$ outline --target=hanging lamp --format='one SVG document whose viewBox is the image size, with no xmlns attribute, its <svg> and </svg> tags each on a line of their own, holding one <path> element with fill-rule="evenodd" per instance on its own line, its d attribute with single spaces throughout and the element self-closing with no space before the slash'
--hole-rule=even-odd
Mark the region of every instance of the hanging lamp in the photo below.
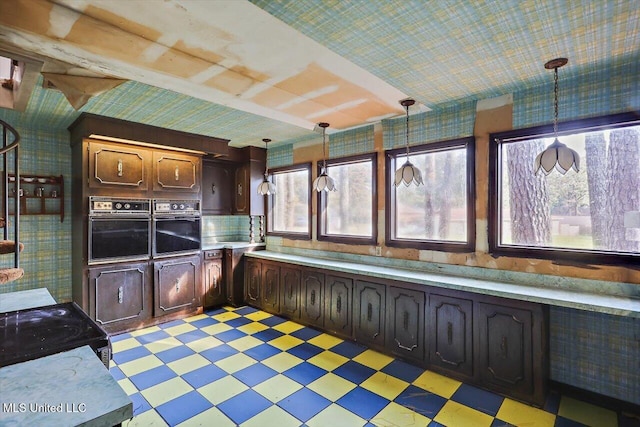
<svg viewBox="0 0 640 427">
<path fill-rule="evenodd" d="M 534 168 L 536 176 L 541 170 L 545 175 L 549 175 L 555 169 L 564 176 L 571 168 L 578 173 L 580 164 L 580 158 L 577 152 L 571 149 L 559 141 L 558 136 L 558 68 L 567 64 L 568 58 L 556 58 L 545 63 L 545 69 L 554 69 L 554 122 L 553 127 L 555 140 L 543 151 L 536 157 L 534 164 Z"/>
<path fill-rule="evenodd" d="M 336 191 L 335 181 L 331 177 L 327 175 L 326 170 L 326 128 L 329 127 L 329 123 L 322 122 L 317 125 L 323 129 L 323 164 L 320 175 L 314 180 L 312 187 L 315 191 L 319 192 L 324 191 Z"/>
<path fill-rule="evenodd" d="M 415 104 L 415 100 L 410 98 L 400 100 L 400 104 L 406 109 L 406 161 L 395 173 L 395 185 L 396 187 L 403 183 L 407 186 L 414 182 L 417 186 L 423 184 L 422 176 L 420 170 L 409 161 L 409 107 Z"/>
<path fill-rule="evenodd" d="M 274 183 L 269 180 L 268 167 L 268 154 L 265 163 L 264 181 L 258 186 L 258 194 L 265 196 L 272 195 L 276 193 L 276 188 Z M 272 141 L 266 138 L 261 140 L 265 143 L 265 151 L 268 147 L 268 143 Z"/>
</svg>

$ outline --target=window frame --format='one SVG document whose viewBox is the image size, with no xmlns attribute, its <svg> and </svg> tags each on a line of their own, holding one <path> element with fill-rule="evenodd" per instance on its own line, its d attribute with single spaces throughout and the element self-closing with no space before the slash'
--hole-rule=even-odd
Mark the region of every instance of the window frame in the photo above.
<svg viewBox="0 0 640 427">
<path fill-rule="evenodd" d="M 502 192 L 500 185 L 501 168 L 502 160 L 500 145 L 504 143 L 517 142 L 529 139 L 553 137 L 553 124 L 548 124 L 501 132 L 491 133 L 489 140 L 489 168 L 488 233 L 489 253 L 494 256 L 505 256 L 521 258 L 530 258 L 551 260 L 554 264 L 579 265 L 621 265 L 638 264 L 640 260 L 640 254 L 618 253 L 611 251 L 577 249 L 538 247 L 523 245 L 508 245 L 500 243 L 501 229 L 501 220 L 500 203 Z M 558 124 L 558 136 L 562 136 L 577 131 L 588 132 L 640 125 L 640 120 L 636 113 L 622 113 L 567 121 Z"/>
<path fill-rule="evenodd" d="M 273 212 L 273 205 L 274 199 L 278 194 L 278 188 L 276 188 L 276 194 L 265 197 L 265 207 L 267 227 L 265 232 L 267 236 L 281 237 L 300 240 L 311 240 L 312 224 L 312 193 L 311 189 L 312 179 L 312 162 L 307 162 L 286 166 L 271 168 L 269 170 L 270 179 L 273 183 L 274 174 L 306 170 L 308 175 L 307 190 L 308 188 L 307 207 L 307 215 L 308 221 L 307 232 L 293 232 L 273 231 L 273 223 L 274 219 Z"/>
<path fill-rule="evenodd" d="M 357 245 L 377 245 L 378 225 L 377 203 L 378 199 L 377 178 L 377 152 L 363 154 L 331 159 L 326 160 L 327 170 L 332 166 L 370 161 L 372 166 L 372 203 L 371 207 L 372 215 L 372 236 L 362 237 L 361 236 L 328 234 L 326 232 L 326 224 L 327 218 L 326 211 L 327 195 L 325 191 L 318 192 L 317 197 L 317 240 L 338 243 Z M 317 176 L 321 173 L 322 165 L 322 161 L 317 161 Z M 340 191 L 340 183 L 336 182 L 337 191 Z"/>
<path fill-rule="evenodd" d="M 396 195 L 394 182 L 396 169 L 403 164 L 395 160 L 407 152 L 405 147 L 385 151 L 386 184 L 385 209 L 385 244 L 390 247 L 419 249 L 461 253 L 475 252 L 476 241 L 475 174 L 475 136 L 461 138 L 418 145 L 410 147 L 410 156 L 426 153 L 446 151 L 455 148 L 466 148 L 466 177 L 467 193 L 466 197 L 467 209 L 467 237 L 466 242 L 459 242 L 440 240 L 409 240 L 396 237 L 395 209 Z"/>
</svg>

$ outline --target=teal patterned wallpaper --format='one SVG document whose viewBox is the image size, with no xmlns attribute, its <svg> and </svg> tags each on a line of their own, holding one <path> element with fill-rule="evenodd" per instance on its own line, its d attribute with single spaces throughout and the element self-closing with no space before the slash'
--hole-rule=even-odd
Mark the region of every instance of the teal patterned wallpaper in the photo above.
<svg viewBox="0 0 640 427">
<path fill-rule="evenodd" d="M 239 241 L 249 241 L 249 216 L 245 215 L 222 215 L 218 216 L 203 216 L 202 221 L 202 237 L 203 245 L 213 243 Z M 258 236 L 258 221 L 256 218 L 255 223 L 255 236 Z"/>
</svg>

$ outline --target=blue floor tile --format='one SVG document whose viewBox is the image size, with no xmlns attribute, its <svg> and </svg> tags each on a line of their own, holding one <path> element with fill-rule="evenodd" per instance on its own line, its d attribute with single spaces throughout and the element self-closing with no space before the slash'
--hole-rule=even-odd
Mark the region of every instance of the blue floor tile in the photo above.
<svg viewBox="0 0 640 427">
<path fill-rule="evenodd" d="M 186 381 L 193 387 L 197 389 L 198 388 L 222 378 L 228 375 L 228 373 L 217 366 L 213 364 L 209 364 L 202 367 L 182 375 L 182 378 Z"/>
<path fill-rule="evenodd" d="M 109 371 L 112 376 L 116 381 L 126 378 L 126 375 L 116 366 L 114 366 L 110 368 Z"/>
<path fill-rule="evenodd" d="M 306 388 L 303 388 L 285 398 L 277 403 L 280 407 L 301 421 L 306 422 L 331 404 L 330 401 L 316 393 Z"/>
<path fill-rule="evenodd" d="M 168 322 L 157 325 L 162 329 L 167 329 L 175 326 L 179 326 L 187 322 L 181 319 L 178 319 Z"/>
<path fill-rule="evenodd" d="M 427 426 L 428 427 L 448 427 L 435 421 L 431 421 Z"/>
<path fill-rule="evenodd" d="M 233 421 L 238 425 L 253 417 L 272 405 L 272 403 L 261 395 L 252 390 L 246 390 L 236 396 L 221 403 L 216 407 L 219 409 Z"/>
<path fill-rule="evenodd" d="M 246 336 L 247 334 L 235 329 L 230 329 L 232 330 L 225 331 L 214 335 L 214 337 L 224 342 L 229 342 Z"/>
<path fill-rule="evenodd" d="M 210 408 L 214 406 L 214 405 L 196 391 L 192 391 L 157 407 L 156 410 L 170 426 L 174 426 Z"/>
<path fill-rule="evenodd" d="M 278 374 L 278 372 L 264 365 L 257 363 L 234 373 L 233 376 L 248 386 L 253 387 L 270 378 Z"/>
<path fill-rule="evenodd" d="M 333 373 L 356 384 L 360 384 L 377 372 L 373 369 L 353 361 L 349 361 L 332 371 Z"/>
<path fill-rule="evenodd" d="M 163 339 L 171 338 L 171 335 L 170 335 L 166 332 L 162 330 L 154 332 L 147 334 L 141 335 L 136 337 L 136 340 L 143 344 L 159 341 Z"/>
<path fill-rule="evenodd" d="M 495 418 L 490 426 L 491 427 L 518 427 L 511 424 L 501 420 Z"/>
<path fill-rule="evenodd" d="M 410 383 L 414 381 L 421 375 L 424 373 L 424 369 L 407 363 L 403 361 L 398 360 L 394 360 L 394 361 L 385 366 L 381 371 L 387 374 L 403 380 Z"/>
<path fill-rule="evenodd" d="M 205 311 L 205 314 L 211 316 L 217 315 L 218 314 L 222 314 L 227 312 L 229 311 L 223 308 L 215 308 L 217 309 L 213 309 Z"/>
<path fill-rule="evenodd" d="M 366 350 L 366 347 L 352 342 L 345 341 L 331 348 L 330 351 L 341 355 L 345 357 L 350 359 L 358 355 Z"/>
<path fill-rule="evenodd" d="M 312 328 L 306 327 L 303 328 L 291 333 L 290 335 L 300 339 L 303 340 L 307 341 L 317 336 L 322 334 L 323 333 L 319 331 Z"/>
<path fill-rule="evenodd" d="M 259 339 L 265 342 L 267 342 L 280 337 L 284 335 L 282 332 L 272 329 L 267 329 L 262 331 L 261 331 L 252 335 L 252 337 Z"/>
<path fill-rule="evenodd" d="M 228 325 L 232 327 L 237 328 L 245 325 L 249 323 L 253 323 L 254 322 L 250 320 L 243 317 L 239 317 L 241 318 L 232 319 L 225 322 Z"/>
<path fill-rule="evenodd" d="M 555 422 L 554 427 L 585 427 L 585 425 L 581 423 L 561 416 L 557 416 Z"/>
<path fill-rule="evenodd" d="M 300 358 L 301 359 L 306 360 L 324 351 L 324 349 L 305 342 L 301 344 L 288 350 L 287 352 Z"/>
<path fill-rule="evenodd" d="M 492 416 L 496 415 L 504 399 L 503 397 L 496 394 L 463 383 L 456 391 L 450 399 L 457 402 Z"/>
<path fill-rule="evenodd" d="M 142 346 L 138 346 L 133 348 L 115 353 L 112 357 L 113 359 L 118 365 L 152 354 L 146 347 Z"/>
<path fill-rule="evenodd" d="M 390 403 L 388 400 L 380 396 L 358 386 L 339 399 L 336 403 L 348 410 L 365 419 L 370 419 Z"/>
<path fill-rule="evenodd" d="M 557 414 L 560 406 L 561 395 L 556 392 L 551 391 L 548 395 L 543 408 L 544 410 L 553 414 Z"/>
<path fill-rule="evenodd" d="M 133 414 L 135 417 L 153 408 L 151 406 L 147 401 L 142 395 L 141 393 L 135 393 L 129 396 L 132 402 Z"/>
<path fill-rule="evenodd" d="M 170 379 L 176 377 L 176 373 L 165 365 L 159 366 L 138 374 L 133 375 L 129 378 L 138 389 L 139 390 L 143 390 Z"/>
<path fill-rule="evenodd" d="M 173 348 L 156 353 L 154 354 L 166 364 L 174 361 L 191 355 L 196 353 L 192 349 L 186 346 L 178 346 Z"/>
<path fill-rule="evenodd" d="M 238 351 L 232 347 L 226 344 L 224 344 L 219 346 L 208 349 L 201 352 L 199 354 L 206 358 L 210 361 L 214 362 L 218 361 L 230 356 L 238 353 Z"/>
<path fill-rule="evenodd" d="M 447 399 L 412 385 L 409 385 L 394 401 L 398 404 L 413 410 L 418 413 L 423 415 L 428 418 L 433 419 L 446 403 Z"/>
<path fill-rule="evenodd" d="M 328 372 L 314 365 L 307 362 L 304 362 L 297 365 L 282 373 L 285 376 L 305 386 L 309 384 L 327 373 Z"/>
<path fill-rule="evenodd" d="M 244 350 L 244 354 L 249 356 L 258 361 L 261 361 L 281 352 L 282 351 L 266 343 L 260 345 L 245 351 Z"/>
<path fill-rule="evenodd" d="M 109 336 L 109 339 L 112 343 L 124 340 L 125 339 L 131 338 L 131 334 L 129 333 L 122 333 L 124 334 L 113 335 Z"/>
<path fill-rule="evenodd" d="M 285 322 L 287 321 L 286 319 L 278 317 L 279 316 L 272 316 L 267 318 L 260 320 L 260 323 L 272 327 Z"/>
<path fill-rule="evenodd" d="M 183 343 L 185 344 L 201 339 L 209 337 L 211 335 L 199 330 L 193 330 L 195 331 L 190 331 L 183 334 L 177 335 L 174 337 Z"/>
<path fill-rule="evenodd" d="M 243 315 L 244 316 L 254 313 L 258 311 L 256 308 L 248 306 L 244 306 L 244 307 L 239 308 L 234 311 L 237 314 Z"/>
<path fill-rule="evenodd" d="M 205 317 L 207 318 L 203 318 L 196 321 L 190 322 L 191 325 L 197 328 L 202 328 L 213 325 L 221 322 L 219 322 L 219 321 L 210 317 Z"/>
</svg>

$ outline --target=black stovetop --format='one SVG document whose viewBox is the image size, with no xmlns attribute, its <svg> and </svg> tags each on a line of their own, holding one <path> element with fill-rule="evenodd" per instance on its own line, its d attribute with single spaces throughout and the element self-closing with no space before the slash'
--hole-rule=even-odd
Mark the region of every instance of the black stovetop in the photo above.
<svg viewBox="0 0 640 427">
<path fill-rule="evenodd" d="M 95 350 L 109 345 L 108 334 L 74 303 L 70 302 L 3 313 L 0 313 L 0 367 L 30 360 L 57 353 L 86 345 L 90 346 Z"/>
</svg>

